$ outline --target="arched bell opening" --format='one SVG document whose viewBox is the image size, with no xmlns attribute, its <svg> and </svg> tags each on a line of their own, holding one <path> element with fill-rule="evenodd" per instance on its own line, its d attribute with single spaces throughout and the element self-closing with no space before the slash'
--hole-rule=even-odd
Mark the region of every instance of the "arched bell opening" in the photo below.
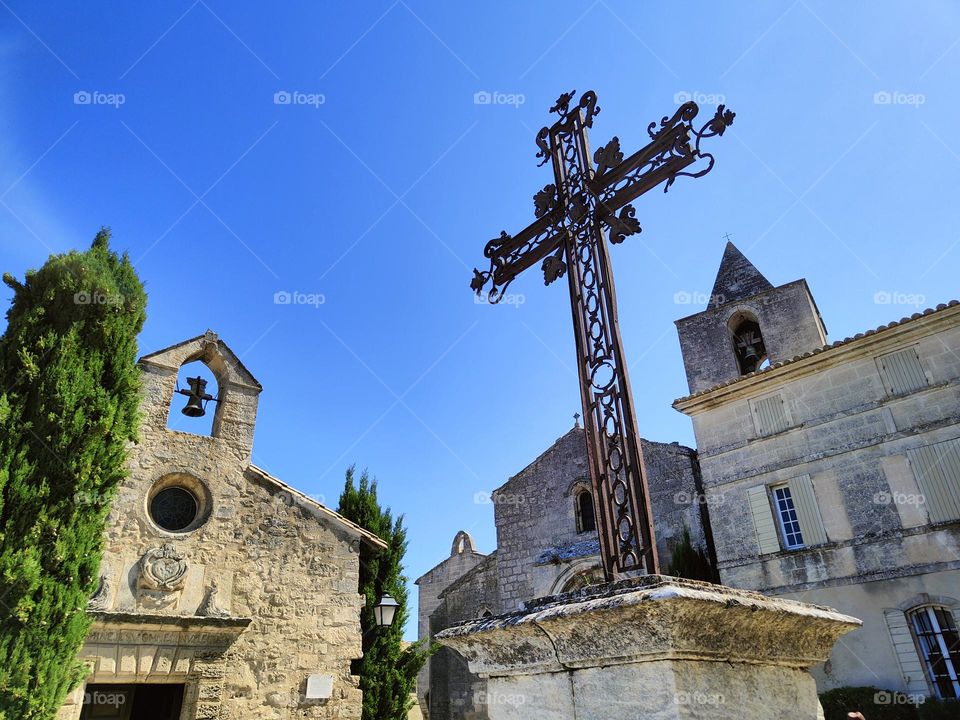
<svg viewBox="0 0 960 720">
<path fill-rule="evenodd" d="M 167 429 L 199 435 L 212 436 L 217 414 L 220 408 L 220 387 L 216 374 L 202 359 L 185 362 L 178 370 L 176 385 L 168 411 Z"/>
<path fill-rule="evenodd" d="M 739 311 L 731 318 L 729 326 L 732 343 L 740 375 L 745 375 L 770 365 L 763 336 L 758 320 L 751 313 L 744 311 Z"/>
</svg>

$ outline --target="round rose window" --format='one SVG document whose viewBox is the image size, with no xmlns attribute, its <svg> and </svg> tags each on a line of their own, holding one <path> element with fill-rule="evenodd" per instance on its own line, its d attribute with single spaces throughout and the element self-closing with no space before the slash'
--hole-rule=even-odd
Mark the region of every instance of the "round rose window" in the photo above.
<svg viewBox="0 0 960 720">
<path fill-rule="evenodd" d="M 197 518 L 199 511 L 199 504 L 194 494 L 182 487 L 172 486 L 161 490 L 155 495 L 150 503 L 150 514 L 154 522 L 162 529 L 173 532 L 183 531 L 192 525 Z"/>
</svg>

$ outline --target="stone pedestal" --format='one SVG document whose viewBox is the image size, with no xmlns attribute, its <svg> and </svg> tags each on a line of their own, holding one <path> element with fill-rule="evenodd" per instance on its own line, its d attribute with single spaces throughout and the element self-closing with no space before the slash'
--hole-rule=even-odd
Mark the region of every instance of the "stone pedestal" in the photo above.
<svg viewBox="0 0 960 720">
<path fill-rule="evenodd" d="M 473 621 L 445 630 L 435 638 L 465 656 L 471 670 L 488 679 L 485 702 L 490 720 L 666 720 L 680 719 L 743 720 L 778 718 L 813 720 L 823 717 L 810 667 L 827 658 L 836 639 L 860 626 L 860 621 L 825 608 L 704 583 L 661 576 L 647 576 L 535 601 L 523 610 L 507 615 Z"/>
</svg>

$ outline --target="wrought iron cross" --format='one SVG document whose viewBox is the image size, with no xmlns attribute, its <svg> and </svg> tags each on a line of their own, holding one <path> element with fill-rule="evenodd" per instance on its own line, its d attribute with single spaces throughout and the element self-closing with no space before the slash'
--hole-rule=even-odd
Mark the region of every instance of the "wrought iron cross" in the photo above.
<svg viewBox="0 0 960 720">
<path fill-rule="evenodd" d="M 552 126 L 541 128 L 536 139 L 542 165 L 551 161 L 555 180 L 534 196 L 535 221 L 513 237 L 504 232 L 485 246 L 484 255 L 491 260 L 489 271 L 474 270 L 471 288 L 479 295 L 490 281 L 489 302 L 499 302 L 514 277 L 539 262 L 547 285 L 567 274 L 572 310 L 589 465 L 594 493 L 603 566 L 608 580 L 640 572 L 657 573 L 659 568 L 643 458 L 617 318 L 617 305 L 606 237 L 615 245 L 641 230 L 630 202 L 664 182 L 665 193 L 679 176 L 701 177 L 713 168 L 714 156 L 700 151 L 701 140 L 723 134 L 735 116 L 721 104 L 712 119 L 698 129 L 692 124 L 699 110 L 694 102 L 685 103 L 672 116 L 647 126 L 651 142 L 625 160 L 617 136 L 591 155 L 587 131 L 600 111 L 594 91 L 585 92 L 571 108 L 576 91 L 562 94 L 551 110 L 560 116 Z M 700 159 L 707 163 L 698 169 L 690 167 Z"/>
</svg>

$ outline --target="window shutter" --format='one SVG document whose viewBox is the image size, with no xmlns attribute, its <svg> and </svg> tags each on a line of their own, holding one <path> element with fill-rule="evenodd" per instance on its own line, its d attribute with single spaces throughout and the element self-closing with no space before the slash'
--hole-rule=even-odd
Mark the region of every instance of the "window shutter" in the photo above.
<svg viewBox="0 0 960 720">
<path fill-rule="evenodd" d="M 790 480 L 789 485 L 805 546 L 816 545 L 826 543 L 828 539 L 826 535 L 819 509 L 810 477 L 806 474 Z"/>
<path fill-rule="evenodd" d="M 761 554 L 777 552 L 781 549 L 765 486 L 760 486 L 747 489 L 747 494 L 759 548 Z"/>
<path fill-rule="evenodd" d="M 904 350 L 888 354 L 878 358 L 888 392 L 895 395 L 906 393 L 924 388 L 928 384 L 915 348 L 911 347 Z"/>
<path fill-rule="evenodd" d="M 907 455 L 919 488 L 924 497 L 925 503 L 931 522 L 942 522 L 960 519 L 960 438 L 907 451 Z"/>
<path fill-rule="evenodd" d="M 923 666 L 918 654 L 914 640 L 905 613 L 898 609 L 889 609 L 884 611 L 884 616 L 904 683 L 908 693 L 917 693 L 925 695 L 929 692 L 925 679 Z"/>
<path fill-rule="evenodd" d="M 784 404 L 780 393 L 771 396 L 755 400 L 752 404 L 755 418 L 757 433 L 762 436 L 770 435 L 786 429 L 789 424 L 784 409 Z"/>
</svg>

